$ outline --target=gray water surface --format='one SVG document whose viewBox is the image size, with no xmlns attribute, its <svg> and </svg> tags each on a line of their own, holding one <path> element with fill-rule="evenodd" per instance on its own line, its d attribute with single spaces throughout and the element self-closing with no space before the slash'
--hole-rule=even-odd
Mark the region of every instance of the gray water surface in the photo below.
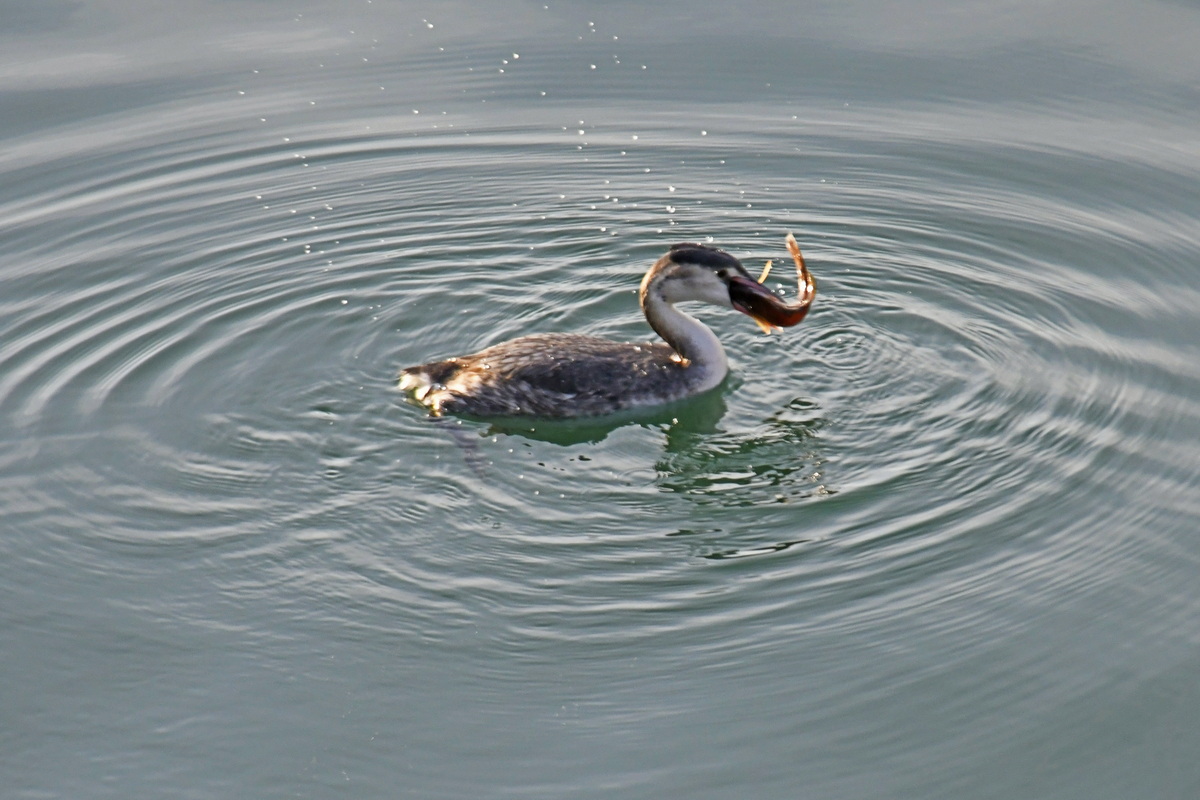
<svg viewBox="0 0 1200 800">
<path fill-rule="evenodd" d="M 1200 794 L 1200 9 L 1174 2 L 531 3 L 0 2 L 0 781 L 3 797 L 840 798 L 1191 798 Z M 718 393 L 638 419 L 550 425 L 433 424 L 394 389 L 399 367 L 474 350 L 521 334 L 565 329 L 634 340 L 649 336 L 635 297 L 642 271 L 674 241 L 703 241 L 728 249 L 754 270 L 782 258 L 785 232 L 795 232 L 821 289 L 803 325 L 766 338 L 737 313 L 699 309 L 728 347 L 734 374 Z M 784 269 L 770 280 L 786 297 L 796 289 Z"/>
</svg>

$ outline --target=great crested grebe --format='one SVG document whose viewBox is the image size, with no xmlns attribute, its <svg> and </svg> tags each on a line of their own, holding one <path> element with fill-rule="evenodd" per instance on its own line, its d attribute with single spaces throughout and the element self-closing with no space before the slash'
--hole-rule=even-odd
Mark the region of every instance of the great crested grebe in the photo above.
<svg viewBox="0 0 1200 800">
<path fill-rule="evenodd" d="M 798 324 L 809 310 L 817 288 L 790 233 L 787 243 L 797 265 L 800 294 L 791 305 L 783 301 L 748 273 L 738 259 L 719 249 L 691 243 L 676 244 L 649 269 L 640 284 L 640 305 L 650 326 L 667 342 L 619 342 L 581 334 L 553 333 L 524 336 L 474 353 L 403 369 L 398 386 L 437 417 L 449 413 L 487 418 L 520 416 L 554 418 L 598 416 L 636 407 L 661 404 L 701 393 L 718 386 L 728 373 L 728 363 L 722 344 L 706 325 L 675 307 L 676 302 L 697 301 L 738 310 L 752 317 L 765 331 Z"/>
</svg>

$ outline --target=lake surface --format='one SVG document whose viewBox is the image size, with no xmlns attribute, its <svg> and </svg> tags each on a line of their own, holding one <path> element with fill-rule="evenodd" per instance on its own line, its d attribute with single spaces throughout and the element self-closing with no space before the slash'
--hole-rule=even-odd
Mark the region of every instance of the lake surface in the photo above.
<svg viewBox="0 0 1200 800">
<path fill-rule="evenodd" d="M 1183 798 L 1200 793 L 1200 9 L 1177 2 L 637 3 L 195 2 L 0 0 L 0 767 L 5 797 L 706 798 Z M 477 349 L 523 333 L 570 330 L 635 340 L 650 335 L 635 302 L 641 272 L 675 241 L 709 241 L 740 257 L 754 273 L 791 230 L 820 283 L 815 309 L 800 327 L 766 338 L 739 314 L 700 309 L 729 350 L 734 374 L 716 394 L 633 420 L 551 425 L 434 424 L 395 390 L 400 367 Z"/>
</svg>

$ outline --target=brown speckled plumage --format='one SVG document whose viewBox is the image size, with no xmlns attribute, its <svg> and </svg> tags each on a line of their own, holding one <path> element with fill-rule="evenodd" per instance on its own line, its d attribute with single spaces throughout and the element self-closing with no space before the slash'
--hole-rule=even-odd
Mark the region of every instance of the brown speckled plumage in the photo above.
<svg viewBox="0 0 1200 800">
<path fill-rule="evenodd" d="M 670 347 L 662 343 L 630 343 L 571 333 L 548 333 L 518 338 L 467 356 L 409 368 L 402 373 L 411 385 L 431 384 L 425 396 L 417 398 L 436 414 L 451 413 L 485 417 L 518 415 L 552 418 L 600 415 L 640 405 L 665 402 L 692 394 L 689 370 Z"/>
</svg>

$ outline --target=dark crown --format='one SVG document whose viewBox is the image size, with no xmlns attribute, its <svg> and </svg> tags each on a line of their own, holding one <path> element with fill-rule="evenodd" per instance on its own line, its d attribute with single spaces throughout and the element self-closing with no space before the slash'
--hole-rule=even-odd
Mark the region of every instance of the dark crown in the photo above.
<svg viewBox="0 0 1200 800">
<path fill-rule="evenodd" d="M 714 270 L 726 269 L 733 270 L 743 275 L 747 274 L 741 262 L 733 256 L 719 249 L 693 243 L 680 243 L 671 246 L 669 250 L 669 259 L 675 263 L 691 263 L 710 268 Z"/>
</svg>

